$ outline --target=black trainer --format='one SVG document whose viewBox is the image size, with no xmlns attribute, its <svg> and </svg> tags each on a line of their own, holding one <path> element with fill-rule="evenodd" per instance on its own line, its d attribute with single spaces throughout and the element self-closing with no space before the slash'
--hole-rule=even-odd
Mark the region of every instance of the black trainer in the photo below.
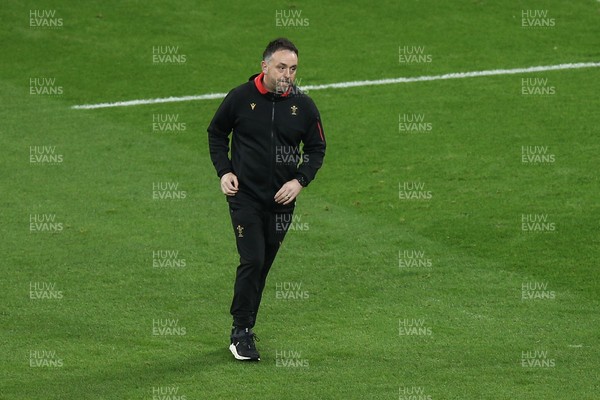
<svg viewBox="0 0 600 400">
<path fill-rule="evenodd" d="M 252 331 L 249 327 L 244 329 L 232 329 L 231 342 L 229 348 L 231 352 L 237 360 L 248 361 L 260 361 L 260 356 L 255 346 L 255 341 L 259 340 L 257 336 Z"/>
</svg>

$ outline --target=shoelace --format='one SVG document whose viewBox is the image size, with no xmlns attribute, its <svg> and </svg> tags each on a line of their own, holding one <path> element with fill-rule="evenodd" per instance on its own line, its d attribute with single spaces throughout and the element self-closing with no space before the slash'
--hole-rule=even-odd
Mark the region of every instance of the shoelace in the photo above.
<svg viewBox="0 0 600 400">
<path fill-rule="evenodd" d="M 250 348 L 255 348 L 254 344 L 255 340 L 256 342 L 260 341 L 260 340 L 256 334 L 252 333 L 250 334 L 243 335 L 243 336 L 240 340 L 241 343 L 246 346 Z"/>
</svg>

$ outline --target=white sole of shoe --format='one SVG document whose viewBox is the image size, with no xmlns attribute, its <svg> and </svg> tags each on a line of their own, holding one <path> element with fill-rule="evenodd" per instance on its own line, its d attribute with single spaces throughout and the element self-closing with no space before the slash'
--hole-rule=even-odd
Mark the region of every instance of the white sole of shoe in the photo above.
<svg viewBox="0 0 600 400">
<path fill-rule="evenodd" d="M 233 355 L 237 360 L 246 361 L 251 361 L 253 360 L 249 357 L 246 357 L 239 355 L 236 348 L 234 344 L 230 344 L 229 349 Z M 255 361 L 260 361 L 260 358 L 259 358 Z"/>
</svg>

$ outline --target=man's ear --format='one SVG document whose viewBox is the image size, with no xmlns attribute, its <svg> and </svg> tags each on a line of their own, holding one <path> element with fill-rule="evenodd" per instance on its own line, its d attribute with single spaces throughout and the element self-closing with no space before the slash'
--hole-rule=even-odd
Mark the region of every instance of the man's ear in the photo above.
<svg viewBox="0 0 600 400">
<path fill-rule="evenodd" d="M 262 72 L 266 74 L 268 71 L 268 67 L 267 63 L 263 60 L 261 63 Z"/>
</svg>

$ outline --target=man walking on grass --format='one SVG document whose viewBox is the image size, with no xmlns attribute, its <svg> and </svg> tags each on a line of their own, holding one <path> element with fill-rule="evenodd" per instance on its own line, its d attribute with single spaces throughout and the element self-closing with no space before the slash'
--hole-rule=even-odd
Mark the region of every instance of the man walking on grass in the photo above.
<svg viewBox="0 0 600 400">
<path fill-rule="evenodd" d="M 258 361 L 260 356 L 255 346 L 255 335 L 253 331 L 268 273 L 291 222 L 297 196 L 314 178 L 324 159 L 326 144 L 319 113 L 312 100 L 298 90 L 294 83 L 298 62 L 298 49 L 288 39 L 280 38 L 269 43 L 263 54 L 261 73 L 250 77 L 249 81 L 230 91 L 216 112 L 208 128 L 210 155 L 220 181 L 222 192 L 226 195 L 240 260 L 235 279 L 233 300 L 230 311 L 233 317 L 230 350 L 236 359 Z M 229 144 L 229 134 L 232 134 L 231 150 Z"/>
</svg>

